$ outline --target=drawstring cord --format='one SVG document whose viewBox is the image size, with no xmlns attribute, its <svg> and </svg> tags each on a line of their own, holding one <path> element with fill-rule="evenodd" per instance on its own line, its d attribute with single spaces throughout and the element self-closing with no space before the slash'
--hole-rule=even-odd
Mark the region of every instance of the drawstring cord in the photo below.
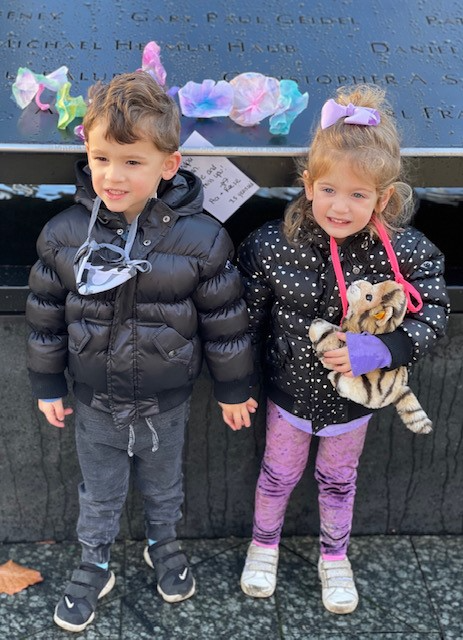
<svg viewBox="0 0 463 640">
<path fill-rule="evenodd" d="M 146 417 L 145 420 L 152 434 L 152 452 L 156 452 L 159 447 L 159 438 L 157 433 L 153 425 L 152 421 L 150 417 Z"/>
<path fill-rule="evenodd" d="M 145 420 L 151 432 L 152 438 L 152 446 L 151 450 L 153 453 L 157 451 L 159 447 L 159 438 L 152 421 L 148 416 Z M 133 449 L 135 442 L 135 433 L 134 429 L 133 424 L 129 424 L 129 438 L 127 450 L 128 457 L 134 457 Z"/>
<path fill-rule="evenodd" d="M 133 457 L 133 447 L 135 443 L 135 434 L 134 429 L 132 424 L 130 424 L 129 427 L 129 438 L 127 452 L 129 457 Z"/>
<path fill-rule="evenodd" d="M 399 264 L 384 226 L 373 215 L 372 220 L 376 227 L 379 236 L 384 246 L 397 283 L 403 286 L 407 301 L 407 309 L 413 313 L 420 311 L 423 306 L 423 303 L 420 295 L 416 288 L 404 278 L 400 271 Z M 330 250 L 332 261 L 341 299 L 343 312 L 341 321 L 341 325 L 347 313 L 348 304 L 347 299 L 347 291 L 339 256 L 337 243 L 334 238 L 330 235 Z M 413 296 L 415 302 L 411 301 Z"/>
</svg>

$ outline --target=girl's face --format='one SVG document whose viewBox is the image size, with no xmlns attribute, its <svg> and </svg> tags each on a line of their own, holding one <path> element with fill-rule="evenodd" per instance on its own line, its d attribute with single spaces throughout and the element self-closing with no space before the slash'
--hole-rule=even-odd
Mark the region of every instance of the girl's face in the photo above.
<svg viewBox="0 0 463 640">
<path fill-rule="evenodd" d="M 367 177 L 360 177 L 353 171 L 349 162 L 345 160 L 333 164 L 329 171 L 312 182 L 308 173 L 304 171 L 305 191 L 307 199 L 312 202 L 312 209 L 315 220 L 320 227 L 340 245 L 348 237 L 364 229 L 369 222 L 373 213 L 383 211 L 393 193 L 394 187 L 389 187 L 384 194 L 380 197 L 375 185 Z"/>
<path fill-rule="evenodd" d="M 123 213 L 129 223 L 143 210 L 149 198 L 154 197 L 161 178 L 168 180 L 174 176 L 179 166 L 181 157 L 179 152 L 170 154 L 159 151 L 149 139 L 141 139 L 131 144 L 121 144 L 105 138 L 107 128 L 104 122 L 95 125 L 90 131 L 86 145 L 88 160 L 91 171 L 93 187 L 96 193 L 102 200 L 110 211 Z"/>
</svg>

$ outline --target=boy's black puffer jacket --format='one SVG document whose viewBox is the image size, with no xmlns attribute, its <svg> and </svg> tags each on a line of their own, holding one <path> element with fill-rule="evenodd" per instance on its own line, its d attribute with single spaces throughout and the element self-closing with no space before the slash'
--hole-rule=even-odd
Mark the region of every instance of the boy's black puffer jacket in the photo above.
<svg viewBox="0 0 463 640">
<path fill-rule="evenodd" d="M 231 264 L 233 246 L 227 233 L 217 221 L 202 213 L 202 184 L 191 172 L 181 170 L 170 182 L 161 182 L 157 199 L 150 200 L 139 218 L 137 235 L 130 258 L 148 260 L 152 266 L 151 272 L 138 274 L 123 285 L 98 295 L 82 296 L 77 293 L 73 264 L 76 251 L 85 240 L 94 196 L 89 171 L 83 161 L 77 165 L 78 182 L 76 204 L 56 216 L 45 225 L 37 242 L 38 260 L 31 270 L 29 282 L 31 292 L 28 298 L 26 318 L 30 331 L 28 342 L 28 368 L 34 396 L 42 399 L 60 397 L 67 394 L 65 374 L 66 368 L 73 380 L 75 395 L 84 403 L 111 413 L 119 429 L 128 425 L 138 416 L 143 417 L 170 409 L 186 400 L 201 369 L 203 352 L 215 383 L 215 397 L 221 402 L 236 403 L 248 400 L 252 360 L 246 306 L 242 298 L 242 281 L 237 271 Z M 108 211 L 103 204 L 93 233 L 97 241 L 122 245 L 121 236 L 126 226 L 124 216 Z"/>
</svg>

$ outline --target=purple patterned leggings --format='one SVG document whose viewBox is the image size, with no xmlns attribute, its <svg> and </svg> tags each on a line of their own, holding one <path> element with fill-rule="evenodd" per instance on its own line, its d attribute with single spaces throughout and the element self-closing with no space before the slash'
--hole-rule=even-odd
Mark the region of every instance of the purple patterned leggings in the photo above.
<svg viewBox="0 0 463 640">
<path fill-rule="evenodd" d="M 291 425 L 282 417 L 274 403 L 269 400 L 267 408 L 267 421 L 266 446 L 256 490 L 253 538 L 256 542 L 266 545 L 279 544 L 286 509 L 292 491 L 300 479 L 307 464 L 312 435 L 305 432 Z M 315 477 L 318 484 L 320 521 L 320 545 L 322 554 L 344 555 L 347 551 L 352 524 L 353 508 L 356 489 L 357 469 L 365 440 L 368 422 L 348 433 L 336 436 L 320 437 L 316 461 Z"/>
</svg>

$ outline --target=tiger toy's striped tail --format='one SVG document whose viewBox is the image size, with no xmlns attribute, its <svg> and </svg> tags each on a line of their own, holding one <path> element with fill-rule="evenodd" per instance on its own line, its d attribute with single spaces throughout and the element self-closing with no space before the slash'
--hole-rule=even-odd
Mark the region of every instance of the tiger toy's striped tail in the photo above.
<svg viewBox="0 0 463 640">
<path fill-rule="evenodd" d="M 368 408 L 377 409 L 393 404 L 406 427 L 414 433 L 427 434 L 432 430 L 432 423 L 413 392 L 408 385 L 408 374 L 405 367 L 400 367 L 391 371 L 386 371 L 378 369 L 354 378 L 348 378 L 337 372 L 333 371 L 327 376 L 340 396 L 354 401 Z"/>
<path fill-rule="evenodd" d="M 396 408 L 398 413 L 406 427 L 414 433 L 427 434 L 432 431 L 432 423 L 413 392 L 408 386 L 404 386 L 401 391 L 398 398 L 393 402 Z"/>
</svg>

